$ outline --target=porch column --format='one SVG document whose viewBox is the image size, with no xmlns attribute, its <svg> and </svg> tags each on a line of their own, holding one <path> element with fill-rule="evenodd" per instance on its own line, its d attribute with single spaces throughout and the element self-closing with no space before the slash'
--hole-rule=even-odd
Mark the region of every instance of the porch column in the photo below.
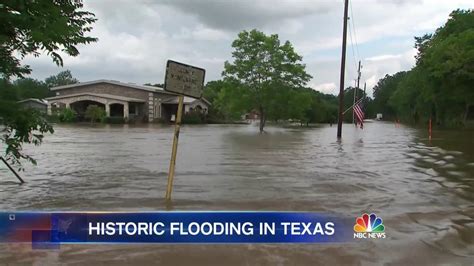
<svg viewBox="0 0 474 266">
<path fill-rule="evenodd" d="M 105 106 L 106 117 L 110 117 L 110 107 L 109 103 L 106 103 Z"/>
<path fill-rule="evenodd" d="M 70 103 L 66 103 L 65 106 L 66 108 L 70 108 Z"/>
<path fill-rule="evenodd" d="M 161 99 L 159 99 L 158 102 L 158 118 L 160 118 L 161 120 L 162 116 L 162 108 Z"/>
<path fill-rule="evenodd" d="M 47 113 L 48 115 L 52 115 L 52 104 L 50 103 L 48 103 L 47 108 Z"/>
<path fill-rule="evenodd" d="M 129 114 L 129 103 L 127 102 L 124 103 L 123 112 L 123 116 L 127 121 Z"/>
</svg>

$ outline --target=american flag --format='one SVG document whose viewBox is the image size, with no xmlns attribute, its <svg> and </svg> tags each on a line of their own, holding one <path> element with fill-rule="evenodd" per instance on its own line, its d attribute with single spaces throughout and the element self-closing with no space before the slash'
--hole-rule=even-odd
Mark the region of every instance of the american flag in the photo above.
<svg viewBox="0 0 474 266">
<path fill-rule="evenodd" d="M 360 128 L 363 129 L 364 113 L 362 109 L 362 101 L 360 101 L 354 105 L 353 110 L 356 117 L 356 125 L 358 121 L 359 124 L 360 122 Z"/>
</svg>

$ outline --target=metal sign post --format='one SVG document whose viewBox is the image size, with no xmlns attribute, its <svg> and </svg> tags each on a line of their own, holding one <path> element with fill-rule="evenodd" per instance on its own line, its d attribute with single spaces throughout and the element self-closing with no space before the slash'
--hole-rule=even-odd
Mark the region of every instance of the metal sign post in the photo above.
<svg viewBox="0 0 474 266">
<path fill-rule="evenodd" d="M 184 96 L 180 94 L 179 99 L 175 128 L 173 141 L 172 148 L 172 152 L 170 162 L 168 177 L 168 181 L 165 199 L 167 200 L 171 200 L 171 196 L 174 176 L 176 162 L 177 150 L 178 143 L 179 137 L 183 106 Z"/>
<path fill-rule="evenodd" d="M 170 60 L 168 60 L 167 64 L 164 90 L 176 93 L 178 94 L 178 107 L 175 124 L 175 128 L 170 163 L 169 168 L 167 188 L 165 198 L 168 202 L 171 200 L 177 153 L 180 130 L 184 101 L 184 95 L 190 96 L 196 98 L 201 98 L 204 84 L 205 70 L 203 69 Z"/>
</svg>

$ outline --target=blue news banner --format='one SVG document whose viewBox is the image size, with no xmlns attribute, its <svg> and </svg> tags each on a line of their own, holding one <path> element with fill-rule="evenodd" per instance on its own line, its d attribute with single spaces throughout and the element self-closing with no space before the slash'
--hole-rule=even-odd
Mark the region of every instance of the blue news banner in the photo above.
<svg viewBox="0 0 474 266">
<path fill-rule="evenodd" d="M 31 242 L 34 246 L 44 244 L 56 245 L 70 243 L 325 243 L 346 242 L 351 240 L 353 235 L 353 219 L 330 216 L 316 213 L 302 212 L 87 212 L 81 213 L 77 212 L 16 212 L 8 213 L 0 213 L 0 242 L 7 243 Z"/>
</svg>

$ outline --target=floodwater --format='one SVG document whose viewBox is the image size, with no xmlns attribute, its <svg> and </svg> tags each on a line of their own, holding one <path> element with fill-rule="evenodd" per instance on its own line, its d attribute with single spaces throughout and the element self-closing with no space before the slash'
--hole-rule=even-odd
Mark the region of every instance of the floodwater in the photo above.
<svg viewBox="0 0 474 266">
<path fill-rule="evenodd" d="M 28 166 L 27 171 L 22 174 L 27 181 L 25 185 L 16 185 L 14 176 L 2 165 L 0 169 L 0 210 L 84 210 L 137 211 L 160 210 L 273 210 L 322 212 L 355 218 L 365 212 L 374 212 L 384 219 L 387 238 L 345 244 L 265 245 L 89 245 L 62 245 L 60 250 L 32 250 L 30 245 L 0 245 L 0 264 L 16 263 L 46 265 L 67 263 L 96 265 L 143 264 L 157 263 L 175 265 L 185 264 L 200 265 L 264 265 L 403 264 L 431 265 L 436 264 L 472 264 L 474 260 L 474 131 L 434 131 L 434 139 L 429 143 L 425 129 L 416 129 L 404 126 L 396 127 L 391 123 L 374 122 L 366 124 L 364 131 L 344 124 L 342 141 L 336 141 L 336 127 L 323 126 L 316 128 L 289 128 L 267 127 L 267 134 L 258 134 L 257 127 L 250 125 L 224 125 L 184 126 L 181 132 L 172 205 L 165 205 L 164 198 L 171 147 L 173 127 L 156 125 L 124 126 L 57 125 L 55 134 L 45 138 L 44 144 L 37 148 L 27 147 L 27 151 L 39 161 L 37 166 Z"/>
</svg>

